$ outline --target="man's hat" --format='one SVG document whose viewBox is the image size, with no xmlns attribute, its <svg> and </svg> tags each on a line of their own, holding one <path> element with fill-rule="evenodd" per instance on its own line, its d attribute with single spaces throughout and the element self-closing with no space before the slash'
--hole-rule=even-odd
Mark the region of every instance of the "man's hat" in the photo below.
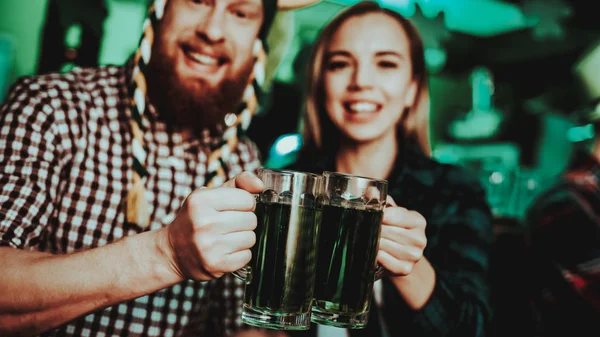
<svg viewBox="0 0 600 337">
<path fill-rule="evenodd" d="M 316 3 L 321 1 L 319 0 L 279 0 L 278 3 L 278 8 L 281 10 L 288 10 L 297 9 L 315 4 Z"/>
</svg>

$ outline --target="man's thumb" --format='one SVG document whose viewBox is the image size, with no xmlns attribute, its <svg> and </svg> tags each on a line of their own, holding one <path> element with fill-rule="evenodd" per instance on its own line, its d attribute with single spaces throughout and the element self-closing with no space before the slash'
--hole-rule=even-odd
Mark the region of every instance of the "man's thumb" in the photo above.
<svg viewBox="0 0 600 337">
<path fill-rule="evenodd" d="M 227 187 L 238 188 L 245 190 L 250 193 L 261 193 L 264 189 L 264 184 L 257 176 L 250 172 L 246 171 L 227 181 L 222 185 Z"/>
</svg>

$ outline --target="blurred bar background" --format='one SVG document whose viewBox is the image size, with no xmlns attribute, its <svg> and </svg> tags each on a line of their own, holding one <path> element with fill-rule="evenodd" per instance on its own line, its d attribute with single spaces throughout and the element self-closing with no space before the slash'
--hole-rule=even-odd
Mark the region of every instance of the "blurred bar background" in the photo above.
<svg viewBox="0 0 600 337">
<path fill-rule="evenodd" d="M 563 171 L 576 145 L 585 143 L 593 134 L 592 128 L 574 118 L 592 97 L 582 78 L 599 69 L 600 49 L 593 50 L 600 41 L 600 20 L 591 0 L 379 0 L 385 5 L 409 17 L 424 37 L 432 103 L 431 121 L 434 156 L 441 161 L 467 166 L 477 174 L 488 190 L 488 198 L 497 217 L 520 220 L 530 200 Z M 1 0 L 0 5 L 0 103 L 17 77 L 57 71 L 67 71 L 73 67 L 123 63 L 136 48 L 148 0 Z M 273 60 L 267 73 L 273 78 L 267 103 L 254 121 L 249 132 L 261 149 L 267 166 L 280 167 L 292 160 L 302 141 L 298 131 L 303 95 L 305 62 L 314 39 L 324 23 L 356 0 L 325 0 L 318 4 L 298 11 L 278 14 L 275 32 L 270 36 Z M 592 60 L 582 65 L 581 59 Z"/>
<path fill-rule="evenodd" d="M 432 105 L 431 118 L 433 154 L 439 161 L 466 166 L 478 176 L 488 192 L 487 197 L 496 218 L 496 256 L 501 256 L 493 283 L 504 285 L 495 290 L 498 302 L 494 334 L 498 336 L 531 336 L 527 330 L 510 328 L 529 321 L 526 297 L 519 293 L 519 266 L 514 264 L 522 250 L 523 216 L 532 199 L 552 183 L 564 170 L 575 149 L 586 145 L 593 135 L 592 127 L 577 119 L 578 114 L 600 95 L 600 88 L 594 87 L 586 79 L 600 76 L 600 19 L 593 0 L 379 0 L 385 5 L 409 17 L 418 28 L 425 42 Z M 68 71 L 74 67 L 124 63 L 137 46 L 149 0 L 0 0 L 0 104 L 5 98 L 8 88 L 18 77 L 60 71 Z M 272 80 L 267 103 L 253 122 L 249 133 L 261 150 L 267 167 L 282 167 L 293 159 L 302 142 L 299 130 L 303 96 L 305 62 L 318 32 L 329 19 L 356 0 L 324 0 L 318 4 L 298 11 L 279 13 L 270 39 L 271 51 L 268 75 Z"/>
</svg>

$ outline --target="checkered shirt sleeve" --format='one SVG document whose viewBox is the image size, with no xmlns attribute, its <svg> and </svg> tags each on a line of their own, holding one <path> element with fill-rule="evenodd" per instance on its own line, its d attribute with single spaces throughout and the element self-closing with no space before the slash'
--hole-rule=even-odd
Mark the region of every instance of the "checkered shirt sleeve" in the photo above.
<svg viewBox="0 0 600 337">
<path fill-rule="evenodd" d="M 49 92 L 42 92 L 28 79 L 22 79 L 15 84 L 7 101 L 0 109 L 0 246 L 11 246 L 17 248 L 31 247 L 35 246 L 54 209 L 53 201 L 59 189 L 61 168 L 64 164 L 65 150 L 61 140 L 61 133 L 64 129 L 59 116 L 53 114 L 52 100 Z"/>
</svg>

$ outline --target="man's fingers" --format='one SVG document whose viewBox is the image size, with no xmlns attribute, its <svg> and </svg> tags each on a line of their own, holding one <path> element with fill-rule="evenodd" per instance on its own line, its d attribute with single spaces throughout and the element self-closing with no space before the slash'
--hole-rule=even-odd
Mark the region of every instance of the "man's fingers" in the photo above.
<svg viewBox="0 0 600 337">
<path fill-rule="evenodd" d="M 223 247 L 226 254 L 230 254 L 252 248 L 256 242 L 256 237 L 254 231 L 246 231 L 244 232 L 240 232 L 230 233 L 222 236 L 219 240 L 219 244 Z"/>
<path fill-rule="evenodd" d="M 242 189 L 250 193 L 261 193 L 264 189 L 264 183 L 255 175 L 250 172 L 244 172 L 225 182 L 223 186 Z"/>
<path fill-rule="evenodd" d="M 238 251 L 230 254 L 226 254 L 223 258 L 223 266 L 227 266 L 228 272 L 232 272 L 240 269 L 246 266 L 250 262 L 252 254 L 250 250 L 246 249 L 247 250 Z"/>
<path fill-rule="evenodd" d="M 217 227 L 219 232 L 223 234 L 233 233 L 238 232 L 245 232 L 252 231 L 256 228 L 257 224 L 257 219 L 256 215 L 252 212 L 234 211 L 223 211 L 211 216 L 210 220 L 212 225 Z"/>
<path fill-rule="evenodd" d="M 211 207 L 218 211 L 253 211 L 255 206 L 255 200 L 254 196 L 245 190 L 228 187 L 220 187 L 212 189 L 207 189 L 199 190 L 191 194 L 186 201 L 187 205 L 192 215 L 196 209 Z"/>
</svg>

